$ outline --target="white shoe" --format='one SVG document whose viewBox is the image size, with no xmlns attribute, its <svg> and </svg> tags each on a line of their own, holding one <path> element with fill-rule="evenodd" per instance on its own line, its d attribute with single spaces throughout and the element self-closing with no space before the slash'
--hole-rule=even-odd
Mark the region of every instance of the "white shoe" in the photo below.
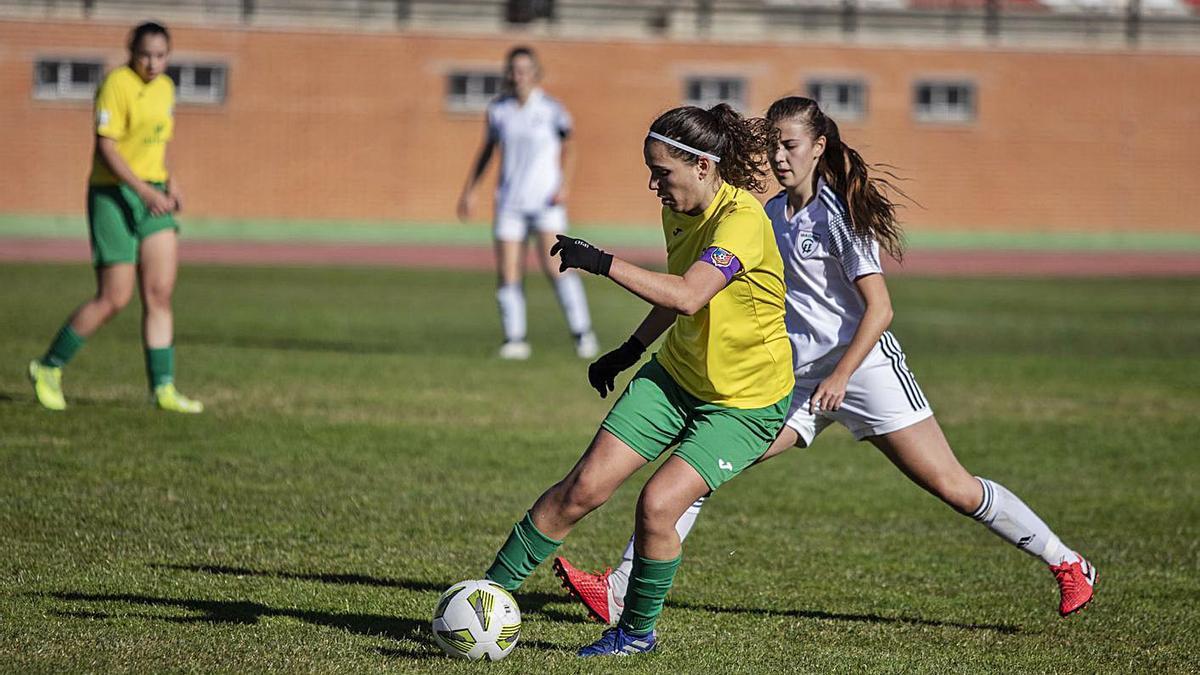
<svg viewBox="0 0 1200 675">
<path fill-rule="evenodd" d="M 600 349 L 597 338 L 593 332 L 590 331 L 578 337 L 576 343 L 576 352 L 578 357 L 584 359 L 591 359 L 596 357 L 599 353 Z"/>
<path fill-rule="evenodd" d="M 506 360 L 526 360 L 530 358 L 531 354 L 531 346 L 526 341 L 510 341 L 504 343 L 499 350 L 498 354 L 499 358 Z"/>
</svg>

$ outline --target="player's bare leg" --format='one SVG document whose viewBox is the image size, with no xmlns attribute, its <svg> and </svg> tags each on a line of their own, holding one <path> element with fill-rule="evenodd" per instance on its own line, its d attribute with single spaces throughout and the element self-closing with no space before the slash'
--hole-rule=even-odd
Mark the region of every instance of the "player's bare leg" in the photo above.
<svg viewBox="0 0 1200 675">
<path fill-rule="evenodd" d="M 958 461 L 935 418 L 930 417 L 907 428 L 869 439 L 911 480 L 958 511 L 979 521 L 1000 537 L 1029 554 L 1039 557 L 1048 564 L 1060 588 L 1060 614 L 1065 616 L 1079 610 L 1092 599 L 1096 570 L 1090 563 L 1064 544 L 1026 504 L 1003 486 L 991 480 L 972 476 Z"/>
<path fill-rule="evenodd" d="M 154 403 L 161 409 L 184 413 L 198 413 L 203 411 L 203 404 L 184 396 L 175 388 L 172 299 L 177 277 L 178 261 L 178 234 L 172 229 L 157 232 L 144 239 L 140 244 L 139 287 L 143 304 L 142 330 L 148 377 Z"/>
<path fill-rule="evenodd" d="M 42 358 L 31 361 L 28 367 L 28 375 L 33 386 L 37 400 L 46 408 L 52 410 L 65 410 L 66 403 L 61 386 L 62 370 L 84 344 L 85 340 L 120 312 L 129 302 L 132 296 L 136 276 L 133 264 L 123 264 L 96 267 L 97 292 L 93 297 L 77 308 L 55 337 L 47 352 Z"/>
<path fill-rule="evenodd" d="M 532 571 L 560 545 L 561 541 L 583 517 L 606 502 L 617 488 L 648 461 L 608 431 L 601 428 L 576 464 L 566 476 L 543 493 L 536 501 L 523 520 L 517 523 L 486 573 L 486 577 L 510 591 L 517 589 Z"/>
<path fill-rule="evenodd" d="M 615 624 L 620 618 L 624 610 L 624 599 L 635 556 L 635 536 L 631 536 L 628 542 L 621 561 L 616 568 L 608 568 L 601 572 L 590 572 L 577 568 L 564 557 L 556 557 L 553 564 L 554 571 L 570 594 L 580 600 L 588 612 L 590 618 L 606 624 Z M 785 425 L 769 448 L 754 466 L 780 454 L 793 447 L 805 447 L 797 430 Z M 681 541 L 686 538 L 695 524 L 706 498 L 702 495 L 687 506 L 675 523 L 675 530 Z"/>
</svg>

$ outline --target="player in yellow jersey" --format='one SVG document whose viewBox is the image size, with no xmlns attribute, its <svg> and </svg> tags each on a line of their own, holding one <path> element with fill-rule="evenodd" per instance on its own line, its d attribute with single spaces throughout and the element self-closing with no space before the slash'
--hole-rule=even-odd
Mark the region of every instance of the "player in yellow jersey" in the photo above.
<svg viewBox="0 0 1200 675">
<path fill-rule="evenodd" d="M 544 493 L 514 529 L 487 572 L 487 578 L 514 591 L 585 515 L 604 503 L 627 478 L 674 446 L 669 456 L 645 485 L 638 502 L 636 524 L 638 550 L 620 624 L 578 653 L 583 657 L 650 652 L 658 644 L 654 628 L 681 559 L 681 543 L 673 524 L 692 504 L 758 460 L 784 424 L 794 382 L 786 327 L 784 267 L 769 220 L 757 199 L 747 190 L 762 190 L 763 161 L 772 139 L 765 119 L 744 119 L 724 103 L 708 110 L 689 106 L 665 112 L 654 122 L 642 148 L 650 176 L 649 187 L 660 198 L 668 264 L 666 274 L 643 269 L 577 239 L 560 235 L 553 249 L 563 269 L 575 268 L 608 277 L 653 307 L 627 342 L 589 366 L 588 381 L 603 396 L 613 389 L 617 373 L 638 363 L 647 346 L 666 333 L 661 349 L 637 372 L 602 424 L 587 450 L 567 476 Z"/>
<path fill-rule="evenodd" d="M 203 405 L 180 394 L 174 387 L 173 318 L 171 300 L 177 273 L 177 224 L 172 214 L 180 210 L 183 202 L 176 179 L 167 172 L 166 147 L 173 134 L 174 84 L 165 74 L 171 39 L 165 26 L 150 22 L 134 27 L 129 43 L 130 62 L 108 74 L 96 94 L 94 112 L 95 150 L 88 191 L 88 224 L 97 285 L 96 295 L 78 307 L 59 331 L 44 356 L 29 363 L 29 375 L 40 404 L 55 411 L 67 407 L 61 388 L 61 371 L 91 335 L 129 304 L 136 284 L 143 302 L 142 331 L 147 371 L 153 402 L 161 409 L 185 413 L 201 413 Z"/>
</svg>

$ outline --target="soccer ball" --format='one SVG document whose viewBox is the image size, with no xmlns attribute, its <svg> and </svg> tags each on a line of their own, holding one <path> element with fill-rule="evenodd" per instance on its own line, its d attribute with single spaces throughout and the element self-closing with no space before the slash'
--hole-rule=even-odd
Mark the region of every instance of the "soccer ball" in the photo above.
<svg viewBox="0 0 1200 675">
<path fill-rule="evenodd" d="M 433 614 L 432 629 L 436 643 L 450 656 L 474 661 L 485 658 L 491 661 L 497 661 L 507 656 L 516 645 L 521 627 L 520 611 L 512 595 L 496 583 L 486 580 L 471 580 L 455 584 L 440 597 Z"/>
</svg>

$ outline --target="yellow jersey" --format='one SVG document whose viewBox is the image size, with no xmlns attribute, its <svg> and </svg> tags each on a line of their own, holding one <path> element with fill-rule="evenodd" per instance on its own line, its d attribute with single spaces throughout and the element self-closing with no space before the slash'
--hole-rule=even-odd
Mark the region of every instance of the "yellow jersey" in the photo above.
<svg viewBox="0 0 1200 675">
<path fill-rule="evenodd" d="M 138 178 L 148 182 L 162 183 L 168 179 L 165 157 L 166 144 L 172 137 L 175 88 L 171 79 L 164 74 L 147 83 L 127 65 L 112 71 L 105 77 L 96 94 L 94 106 L 95 135 L 115 140 L 118 152 Z M 120 181 L 96 152 L 89 182 L 93 185 L 117 185 Z"/>
<path fill-rule="evenodd" d="M 742 267 L 706 306 L 692 316 L 678 315 L 656 358 L 681 387 L 700 400 L 732 408 L 749 409 L 772 406 L 791 392 L 794 382 L 790 344 L 785 325 L 785 293 L 784 268 L 770 222 L 758 200 L 748 192 L 724 183 L 711 204 L 697 217 L 663 209 L 662 219 L 667 246 L 669 274 L 682 275 L 711 247 L 719 247 L 735 255 Z"/>
</svg>

